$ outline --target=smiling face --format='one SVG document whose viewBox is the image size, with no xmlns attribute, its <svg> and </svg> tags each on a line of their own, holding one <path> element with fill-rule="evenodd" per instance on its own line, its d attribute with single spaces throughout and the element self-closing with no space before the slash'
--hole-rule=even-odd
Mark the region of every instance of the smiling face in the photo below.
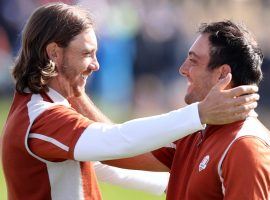
<svg viewBox="0 0 270 200">
<path fill-rule="evenodd" d="M 54 59 L 51 59 L 55 62 L 58 71 L 58 75 L 54 78 L 53 77 L 51 81 L 48 85 L 66 97 L 76 96 L 80 96 L 81 92 L 84 91 L 86 83 L 87 78 L 95 71 L 99 70 L 99 64 L 96 57 L 97 47 L 97 41 L 96 36 L 93 29 L 89 28 L 73 38 L 73 39 L 66 48 L 61 48 L 55 43 L 48 45 L 48 55 Z"/>
<path fill-rule="evenodd" d="M 80 34 L 75 37 L 70 43 L 67 48 L 64 49 L 63 54 L 63 60 L 60 72 L 68 79 L 71 85 L 75 87 L 84 87 L 86 83 L 87 78 L 93 71 L 97 71 L 99 68 L 99 64 L 96 57 L 97 47 L 97 41 L 96 36 L 92 28 L 86 30 Z"/>
<path fill-rule="evenodd" d="M 188 82 L 188 87 L 187 92 L 185 96 L 185 102 L 188 104 L 203 100 L 210 90 L 218 81 L 220 77 L 219 69 L 214 69 L 212 70 L 208 69 L 208 65 L 210 58 L 210 46 L 207 34 L 201 34 L 196 40 L 191 47 L 188 54 L 187 58 L 181 66 L 179 70 L 180 74 L 186 77 Z"/>
</svg>

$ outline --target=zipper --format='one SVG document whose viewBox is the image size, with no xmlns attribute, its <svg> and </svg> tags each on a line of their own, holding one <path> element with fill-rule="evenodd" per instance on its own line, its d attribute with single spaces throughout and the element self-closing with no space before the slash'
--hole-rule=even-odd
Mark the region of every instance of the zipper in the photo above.
<svg viewBox="0 0 270 200">
<path fill-rule="evenodd" d="M 197 144 L 197 148 L 198 146 L 198 149 L 204 140 L 204 135 L 205 135 L 203 131 L 198 132 L 200 133 L 200 139 L 198 143 Z"/>
</svg>

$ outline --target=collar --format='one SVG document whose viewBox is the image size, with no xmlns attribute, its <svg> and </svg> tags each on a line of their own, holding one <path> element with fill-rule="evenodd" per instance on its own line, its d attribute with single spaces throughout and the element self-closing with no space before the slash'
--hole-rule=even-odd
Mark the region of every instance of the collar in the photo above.
<svg viewBox="0 0 270 200">
<path fill-rule="evenodd" d="M 253 118 L 257 118 L 258 116 L 258 114 L 254 111 L 256 110 L 252 110 L 249 112 L 249 116 L 246 119 L 234 122 L 229 124 L 217 125 L 207 125 L 205 129 L 204 131 L 203 129 L 203 133 L 212 132 L 213 132 L 219 129 L 223 128 L 234 127 L 234 128 L 241 127 L 247 119 Z"/>
<path fill-rule="evenodd" d="M 70 105 L 67 99 L 65 98 L 59 93 L 53 89 L 51 88 L 48 89 L 50 90 L 46 93 L 49 97 L 54 103 L 59 103 L 68 107 L 70 107 Z"/>
<path fill-rule="evenodd" d="M 202 133 L 203 133 L 205 138 L 209 137 L 211 135 L 221 129 L 225 129 L 232 128 L 241 127 L 243 124 L 245 120 L 241 120 L 241 121 L 234 122 L 229 124 L 219 125 L 207 125 L 205 129 Z"/>
<path fill-rule="evenodd" d="M 250 118 L 257 118 L 258 115 L 257 114 L 253 109 L 247 118 L 247 119 L 234 122 L 229 124 L 219 125 L 207 125 L 205 129 L 201 132 L 204 139 L 208 138 L 209 136 L 221 130 L 221 129 L 232 130 L 239 130 L 243 125 L 246 120 Z"/>
<path fill-rule="evenodd" d="M 68 100 L 55 90 L 49 87 L 49 91 L 45 93 L 42 93 L 48 96 L 53 103 L 58 103 L 63 105 L 67 107 L 71 107 L 70 102 L 69 104 Z M 30 94 L 31 92 L 29 88 L 25 88 L 24 91 L 25 93 L 29 93 Z"/>
</svg>

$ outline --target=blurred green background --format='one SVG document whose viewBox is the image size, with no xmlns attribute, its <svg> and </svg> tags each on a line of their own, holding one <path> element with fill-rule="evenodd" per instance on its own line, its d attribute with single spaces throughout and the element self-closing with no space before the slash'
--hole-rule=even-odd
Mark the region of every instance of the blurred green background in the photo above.
<svg viewBox="0 0 270 200">
<path fill-rule="evenodd" d="M 2 134 L 3 126 L 5 121 L 9 110 L 9 105 L 10 107 L 11 100 L 7 99 L 0 99 L 0 129 Z M 2 165 L 0 165 L 0 199 L 3 200 L 7 199 L 6 194 L 6 189 L 4 177 L 2 170 Z M 1 149 L 0 152 L 1 154 Z M 1 160 L 0 162 L 1 164 Z"/>
<path fill-rule="evenodd" d="M 134 200 L 142 200 L 140 199 L 147 200 L 163 200 L 165 199 L 165 195 L 161 196 L 156 196 L 149 194 L 147 194 L 143 192 L 130 190 L 121 188 L 117 186 L 113 186 L 108 184 L 101 183 L 100 186 L 101 186 L 101 190 L 103 197 L 104 200 L 127 200 L 125 199 Z M 6 119 L 11 101 L 10 99 L 1 99 L 0 97 L 0 130 L 4 129 L 3 128 L 4 123 Z M 0 168 L 0 200 L 6 200 L 7 198 L 6 188 L 5 183 L 4 176 L 2 170 L 2 165 Z"/>
</svg>

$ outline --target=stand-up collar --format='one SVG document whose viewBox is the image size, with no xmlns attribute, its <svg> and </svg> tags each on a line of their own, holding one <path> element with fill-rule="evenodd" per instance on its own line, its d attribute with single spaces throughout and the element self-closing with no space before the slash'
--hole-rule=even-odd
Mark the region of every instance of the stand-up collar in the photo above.
<svg viewBox="0 0 270 200">
<path fill-rule="evenodd" d="M 53 89 L 51 88 L 49 88 L 49 92 L 47 92 L 47 94 L 51 99 L 54 103 L 60 103 L 68 107 L 70 107 L 70 105 L 67 99 L 63 97 L 63 96 Z"/>
</svg>

